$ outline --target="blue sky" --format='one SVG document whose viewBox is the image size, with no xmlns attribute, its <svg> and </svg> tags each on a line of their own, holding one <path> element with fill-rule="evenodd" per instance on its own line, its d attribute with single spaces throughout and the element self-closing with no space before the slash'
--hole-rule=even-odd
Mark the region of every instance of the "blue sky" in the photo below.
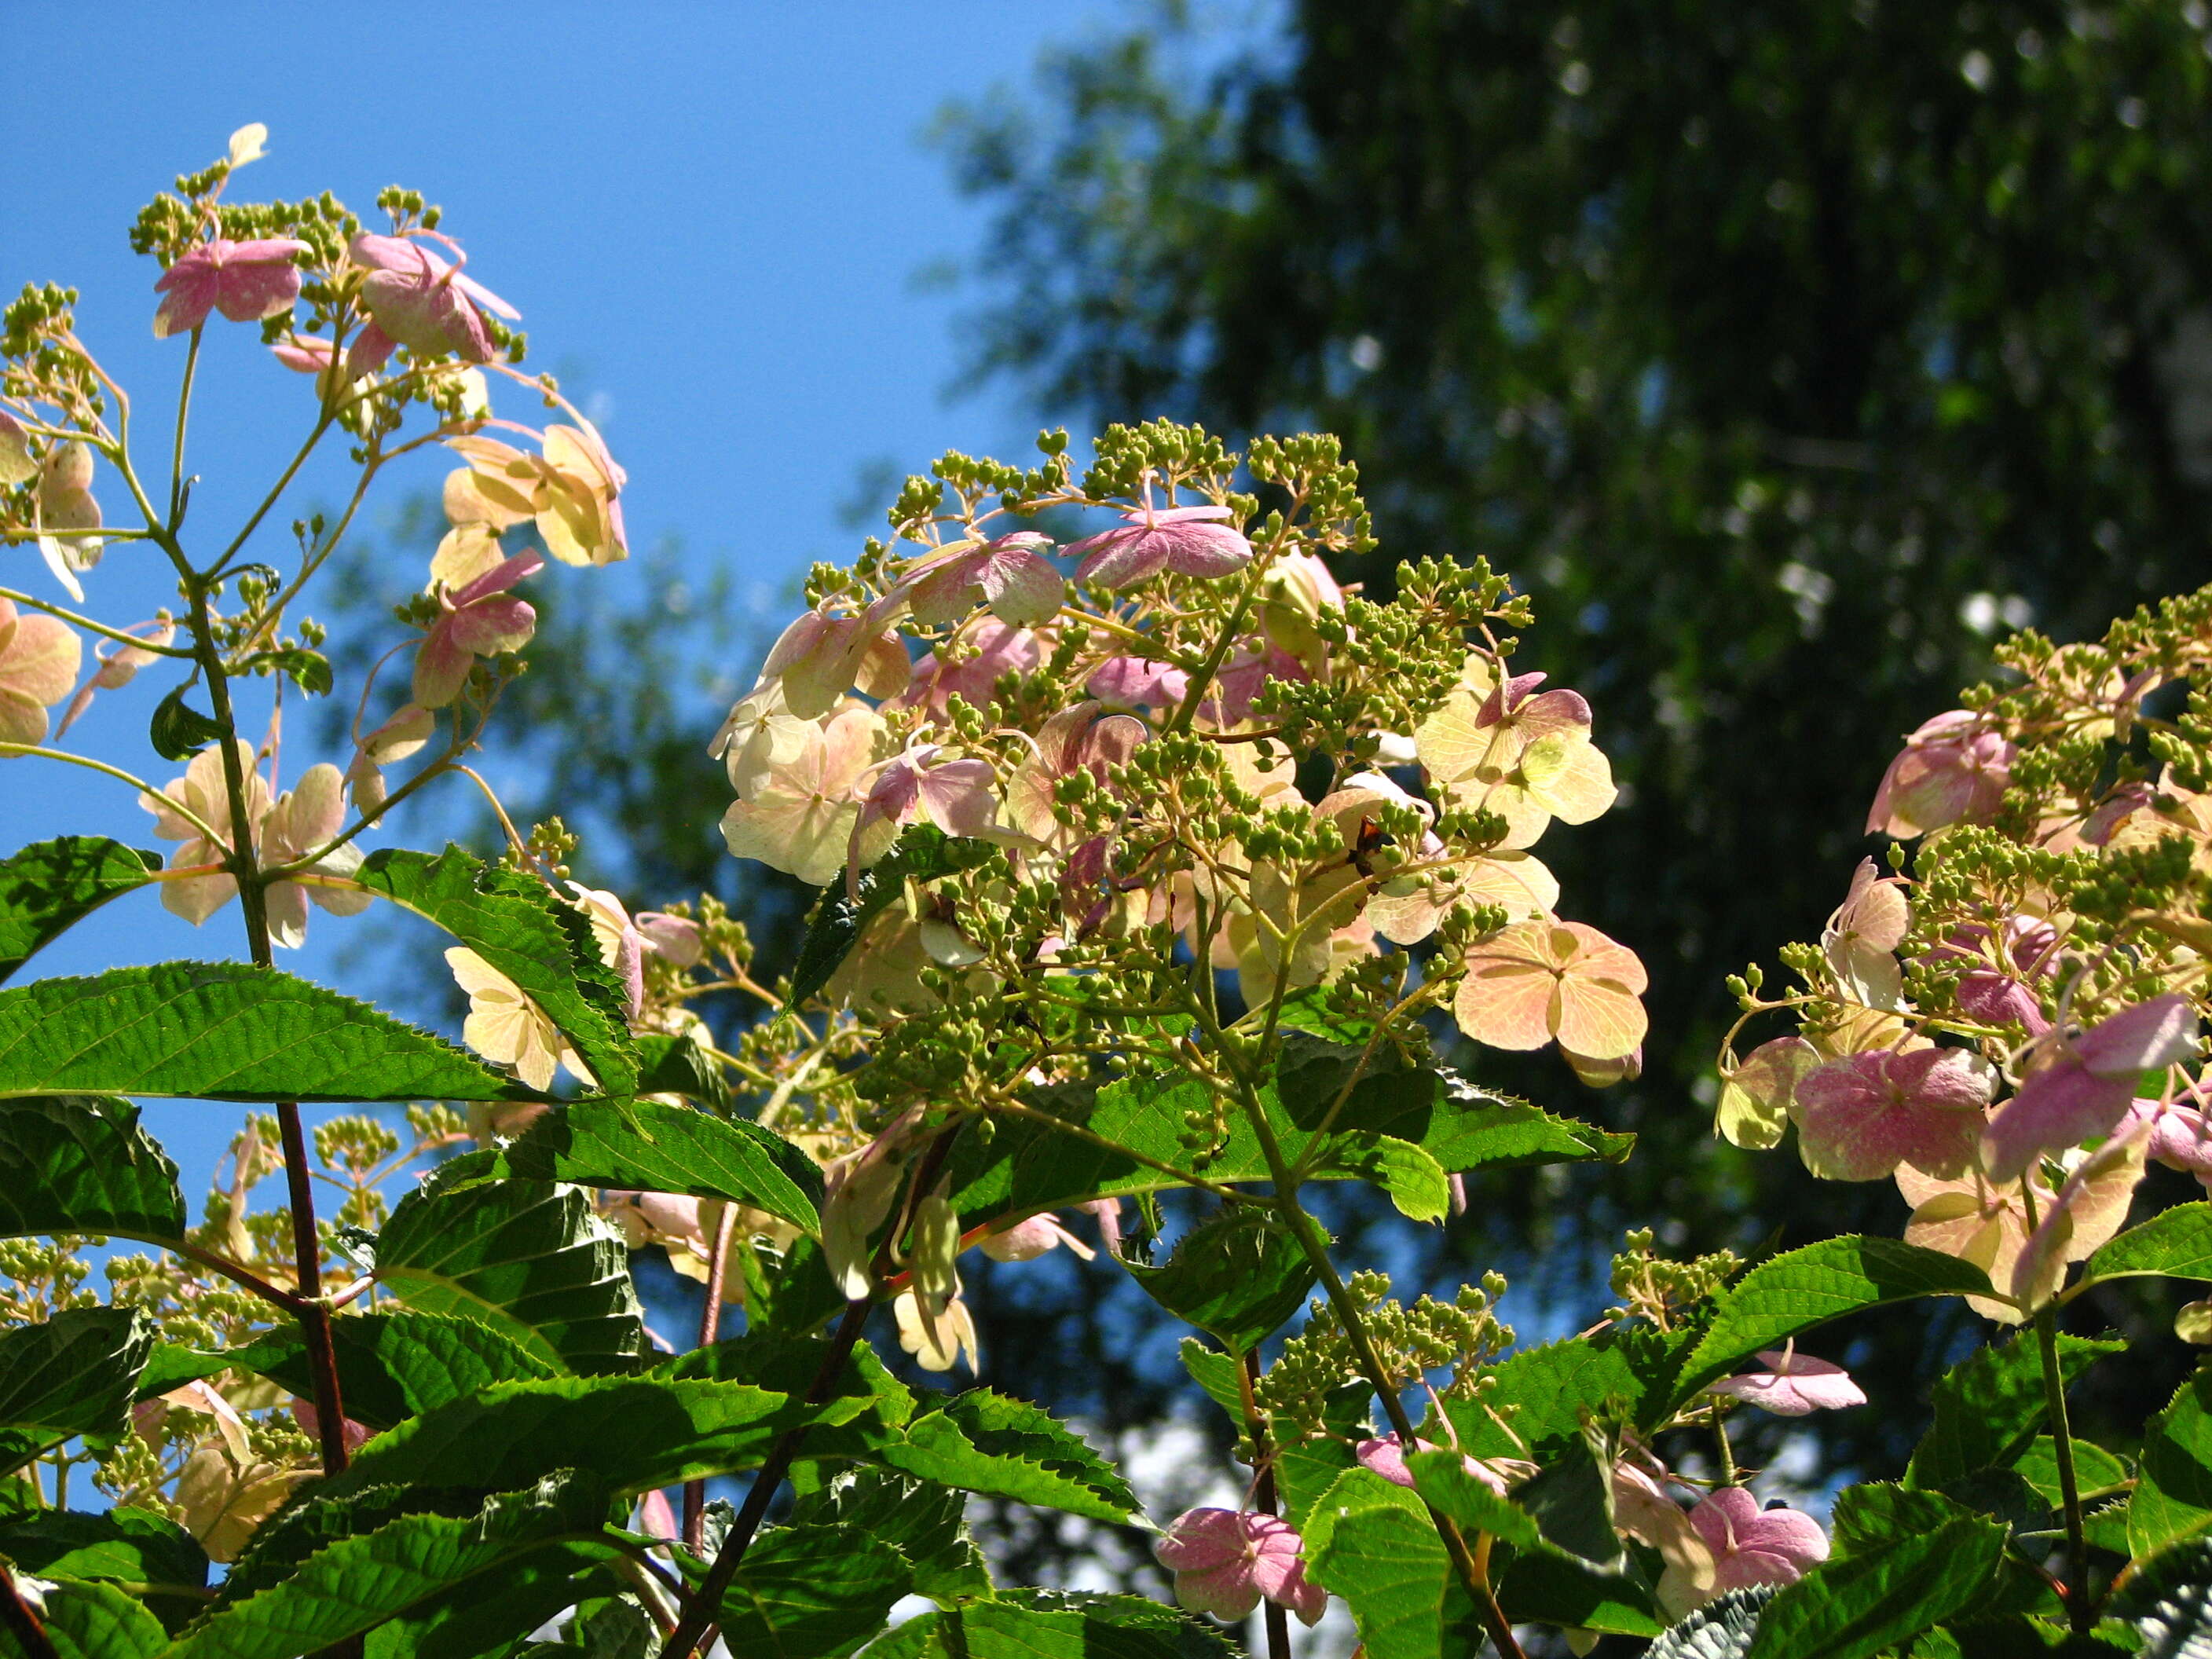
<svg viewBox="0 0 2212 1659">
<path fill-rule="evenodd" d="M 137 398 L 140 462 L 166 449 L 183 343 L 151 338 L 155 266 L 130 254 L 125 233 L 135 210 L 179 172 L 205 165 L 243 123 L 267 123 L 270 153 L 231 186 L 240 199 L 334 191 L 366 216 L 379 186 L 403 182 L 441 204 L 477 275 L 523 312 L 535 367 L 550 368 L 599 421 L 630 477 L 625 501 L 634 547 L 680 535 L 691 558 L 729 568 L 769 607 L 807 561 L 849 550 L 836 514 L 861 465 L 885 458 L 914 471 L 945 448 L 1016 454 L 1039 424 L 1005 387 L 947 400 L 963 356 L 956 325 L 972 297 L 918 287 L 916 270 L 977 246 L 984 214 L 957 198 L 919 134 L 945 100 L 1022 82 L 1041 46 L 1080 40 L 1128 15 L 1111 0 L 1040 5 L 929 0 L 927 3 L 453 6 L 406 3 L 337 12 L 283 5 L 59 5 L 9 0 L 9 37 L 39 45 L 39 72 L 0 84 L 0 115 L 17 143 L 0 210 L 0 293 L 48 279 L 80 288 L 79 331 Z M 201 475 L 187 535 L 226 538 L 305 430 L 307 384 L 270 362 L 250 328 L 216 325 L 204 356 L 187 470 Z M 64 831 L 113 833 L 152 846 L 127 791 L 82 772 L 20 759 L 0 763 L 0 850 Z M 33 971 L 88 973 L 119 962 L 242 954 L 234 907 L 195 933 L 137 894 L 49 951 Z M 71 738 L 160 782 L 177 771 L 143 747 L 144 720 L 167 681 L 151 672 L 127 693 L 105 697 Z M 152 553 L 119 544 L 89 579 L 88 609 L 109 622 L 139 621 L 171 596 Z M 155 1104 L 149 1121 L 183 1164 L 191 1197 L 236 1121 L 230 1109 Z M 310 472 L 256 544 L 264 556 L 284 564 L 289 519 L 330 501 L 338 471 Z M 290 969 L 343 982 L 331 956 L 343 924 L 320 915 Z M 31 551 L 11 550 L 0 583 L 63 599 Z M 387 503 L 441 477 L 446 464 L 431 457 L 382 490 Z M 95 490 L 115 519 L 122 493 L 105 471 Z M 287 745 L 286 777 L 316 757 Z"/>
</svg>

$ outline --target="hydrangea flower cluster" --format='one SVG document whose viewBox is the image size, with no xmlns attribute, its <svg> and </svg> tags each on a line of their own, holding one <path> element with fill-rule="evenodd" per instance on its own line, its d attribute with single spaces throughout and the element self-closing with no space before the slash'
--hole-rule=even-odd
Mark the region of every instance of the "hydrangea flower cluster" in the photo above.
<svg viewBox="0 0 2212 1659">
<path fill-rule="evenodd" d="M 1897 838 L 1884 866 L 1863 860 L 1820 940 L 1784 953 L 1802 989 L 1769 999 L 1758 969 L 1731 983 L 1748 1020 L 1778 1012 L 1797 1026 L 1724 1063 L 1718 1129 L 1739 1146 L 1771 1147 L 1794 1129 L 1800 1154 L 1814 1175 L 1844 1181 L 1893 1180 L 1911 1209 L 1905 1239 L 1964 1258 L 1988 1273 L 1996 1293 L 1972 1300 L 1991 1319 L 2017 1323 L 2063 1293 L 2068 1272 L 2118 1231 L 2148 1163 L 2155 1160 L 2212 1182 L 2204 1140 L 2203 975 L 2212 899 L 2212 733 L 2203 703 L 2212 668 L 2212 589 L 2139 612 L 2096 642 L 2063 647 L 2027 632 L 1999 649 L 2011 684 L 1985 686 L 1912 733 L 1879 783 L 1867 828 Z"/>
</svg>

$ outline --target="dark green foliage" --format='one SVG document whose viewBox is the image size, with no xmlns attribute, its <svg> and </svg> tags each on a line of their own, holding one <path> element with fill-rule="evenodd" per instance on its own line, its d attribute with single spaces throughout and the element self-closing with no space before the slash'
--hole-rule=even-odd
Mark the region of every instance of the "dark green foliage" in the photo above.
<svg viewBox="0 0 2212 1659">
<path fill-rule="evenodd" d="M 529 1091 L 437 1037 L 398 1022 L 373 1007 L 281 972 L 237 963 L 184 963 L 114 969 L 94 977 L 50 979 L 0 992 L 0 1097 L 79 1092 L 239 1100 L 407 1101 L 425 1098 L 486 1101 L 532 1098 Z"/>
<path fill-rule="evenodd" d="M 0 1102 L 0 1233 L 9 1237 L 66 1232 L 120 1234 L 150 1241 L 181 1237 L 186 1219 L 174 1164 L 138 1124 L 138 1109 L 122 1100 L 94 1096 L 24 1097 Z"/>
<path fill-rule="evenodd" d="M 413 1415 L 465 1397 L 492 1383 L 556 1375 L 553 1363 L 491 1323 L 476 1318 L 405 1309 L 338 1318 L 332 1328 L 346 1415 L 372 1428 L 386 1428 Z M 312 1394 L 312 1378 L 304 1339 L 295 1332 L 275 1332 L 214 1358 L 269 1376 L 302 1397 Z"/>
<path fill-rule="evenodd" d="M 426 918 L 468 946 L 526 993 L 571 1042 L 604 1092 L 628 1094 L 637 1083 L 637 1057 L 624 1021 L 622 989 L 600 959 L 588 920 L 578 910 L 557 901 L 540 878 L 486 865 L 460 847 L 450 846 L 437 857 L 398 848 L 370 854 L 356 876 L 369 890 Z"/>
<path fill-rule="evenodd" d="M 1314 1269 L 1282 1224 L 1257 1210 L 1231 1209 L 1207 1220 L 1181 1240 L 1169 1261 L 1156 1267 L 1130 1261 L 1128 1271 L 1147 1294 L 1170 1312 L 1216 1337 L 1235 1354 L 1246 1353 L 1299 1310 L 1315 1279 Z"/>
<path fill-rule="evenodd" d="M 620 1235 L 595 1214 L 580 1188 L 512 1179 L 487 1185 L 410 1193 L 398 1205 L 377 1239 L 377 1275 L 413 1307 L 485 1322 L 553 1370 L 623 1370 L 646 1351 L 646 1340 Z"/>
<path fill-rule="evenodd" d="M 2033 1333 L 2024 1333 L 2004 1343 L 1979 1349 L 1940 1380 L 1932 1394 L 1933 1422 L 1915 1451 L 1907 1474 L 1907 1485 L 1928 1488 L 1943 1487 L 1978 1471 L 2009 1465 L 2021 1456 L 2045 1422 L 2046 1405 L 2040 1352 Z M 2100 1358 L 2125 1350 L 2122 1340 L 2090 1340 L 2062 1334 L 2057 1338 L 2062 1373 L 2071 1384 Z"/>
<path fill-rule="evenodd" d="M 870 1659 L 1230 1659 L 1236 1650 L 1214 1627 L 1148 1600 L 1128 1596 L 1026 1590 L 917 1618 L 870 1647 Z"/>
<path fill-rule="evenodd" d="M 152 1347 L 152 1334 L 142 1315 L 126 1308 L 95 1307 L 58 1311 L 43 1322 L 0 1330 L 0 1428 L 9 1431 L 6 1450 L 0 1453 L 0 1473 L 10 1472 L 39 1453 L 81 1435 L 111 1435 L 123 1430 L 136 1382 Z"/>
<path fill-rule="evenodd" d="M 0 862 L 0 981 L 10 976 L 30 956 L 101 904 L 147 884 L 151 872 L 161 868 L 161 857 L 104 837 L 65 836 L 29 846 Z"/>
<path fill-rule="evenodd" d="M 546 1113 L 500 1156 L 499 1173 L 532 1180 L 683 1194 L 732 1200 L 758 1208 L 810 1231 L 818 1227 L 822 1187 L 820 1167 L 798 1148 L 759 1125 L 645 1099 L 616 1103 L 585 1103 Z"/>
</svg>

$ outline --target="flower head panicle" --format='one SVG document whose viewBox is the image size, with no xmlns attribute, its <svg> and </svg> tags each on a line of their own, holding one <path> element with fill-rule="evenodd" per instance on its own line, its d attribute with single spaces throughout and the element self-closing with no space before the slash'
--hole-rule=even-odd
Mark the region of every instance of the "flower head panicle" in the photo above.
<svg viewBox="0 0 2212 1659">
<path fill-rule="evenodd" d="M 1252 559 L 1250 542 L 1228 522 L 1235 516 L 1229 507 L 1216 505 L 1161 508 L 1153 505 L 1150 477 L 1146 479 L 1141 503 L 1121 510 L 1122 525 L 1072 544 L 1065 551 L 1079 560 L 1074 580 L 1110 589 L 1133 586 L 1164 572 L 1210 579 L 1231 574 Z"/>
<path fill-rule="evenodd" d="M 1883 775 L 1867 821 L 1866 830 L 1909 840 L 1959 822 L 1982 823 L 1994 816 L 2009 781 L 2009 769 L 2018 755 L 2017 746 L 1973 714 L 1957 709 L 1936 717 L 1916 729 Z"/>
<path fill-rule="evenodd" d="M 643 1003 L 643 952 L 647 946 L 645 936 L 616 895 L 608 890 L 587 889 L 572 881 L 568 883 L 576 906 L 589 921 L 599 957 L 623 988 L 626 1018 L 637 1020 Z"/>
<path fill-rule="evenodd" d="M 1296 1529 L 1275 1516 L 1203 1507 L 1179 1516 L 1153 1545 L 1155 1558 L 1174 1574 L 1176 1602 L 1188 1610 L 1231 1621 L 1249 1616 L 1264 1598 L 1291 1611 L 1309 1627 L 1318 1622 L 1327 1605 L 1327 1593 L 1306 1578 L 1302 1539 Z"/>
<path fill-rule="evenodd" d="M 80 604 L 85 593 L 79 577 L 98 562 L 103 543 L 94 532 L 102 528 L 103 516 L 91 489 L 95 465 L 91 447 L 79 440 L 53 444 L 37 465 L 37 485 L 32 495 L 40 553 L 58 582 Z"/>
<path fill-rule="evenodd" d="M 1045 660 L 1046 637 L 1036 629 L 1003 622 L 993 617 L 969 623 L 949 646 L 925 653 L 912 663 L 903 690 L 893 696 L 890 708 L 926 709 L 933 718 L 943 719 L 955 695 L 975 708 L 986 708 L 993 702 L 994 690 L 1002 676 L 1032 672 Z M 896 672 L 886 655 L 881 671 L 885 684 Z"/>
<path fill-rule="evenodd" d="M 12 602 L 0 598 L 0 740 L 23 745 L 42 743 L 49 728 L 47 709 L 70 696 L 82 660 L 82 641 L 74 631 L 56 618 L 20 612 Z"/>
<path fill-rule="evenodd" d="M 705 939 L 699 922 L 688 917 L 658 912 L 639 912 L 633 919 L 647 948 L 679 969 L 696 967 L 705 959 Z"/>
<path fill-rule="evenodd" d="M 39 476 L 40 462 L 29 434 L 21 422 L 4 409 L 0 409 L 0 486 L 11 486 L 29 482 Z"/>
<path fill-rule="evenodd" d="M 857 615 L 839 615 L 813 610 L 805 613 L 785 629 L 768 654 L 756 691 L 772 684 L 779 687 L 786 709 L 797 719 L 814 719 L 831 712 L 854 688 L 878 699 L 895 696 L 908 685 L 908 662 L 895 633 L 889 630 L 879 608 Z"/>
<path fill-rule="evenodd" d="M 1955 928 L 1920 959 L 1924 964 L 1948 969 L 1964 964 L 1953 993 L 1960 1009 L 1972 1018 L 1992 1024 L 2019 1024 L 2033 1037 L 2051 1029 L 2033 982 L 2050 978 L 2056 931 L 2046 920 L 2025 916 L 2008 917 L 2000 928 L 2001 947 L 1992 947 L 1990 929 L 1978 923 Z"/>
<path fill-rule="evenodd" d="M 2196 1054 L 2198 1016 L 2185 996 L 2173 992 L 2114 1014 L 2069 1042 L 2051 1036 L 2041 1043 L 2043 1062 L 1990 1122 L 1982 1143 L 1982 1160 L 1992 1181 L 2015 1181 L 2038 1155 L 2112 1133 L 2127 1115 L 2144 1073 L 2159 1072 Z"/>
<path fill-rule="evenodd" d="M 1780 1351 L 1761 1351 L 1757 1357 L 1767 1370 L 1727 1378 L 1711 1385 L 1711 1392 L 1729 1396 L 1777 1415 L 1799 1417 L 1818 1410 L 1838 1409 L 1865 1404 L 1868 1397 L 1841 1366 L 1795 1352 L 1794 1340 Z"/>
<path fill-rule="evenodd" d="M 451 239 L 422 231 L 405 237 L 363 233 L 355 235 L 348 249 L 353 263 L 367 270 L 360 288 L 361 303 L 371 320 L 356 337 L 349 354 L 349 369 L 356 375 L 375 372 L 401 344 L 422 358 L 455 355 L 471 362 L 489 362 L 495 354 L 478 308 L 509 320 L 519 319 L 520 313 L 459 269 L 465 258 Z M 442 243 L 459 263 L 452 263 L 422 244 L 425 238 Z"/>
<path fill-rule="evenodd" d="M 2196 1176 L 2199 1182 L 2212 1188 L 2212 1121 L 2199 1104 L 2179 1101 L 2166 1102 L 2137 1099 L 2130 1106 L 2130 1119 L 2148 1124 L 2148 1133 L 2143 1142 L 2145 1159 Z M 2131 1124 L 2125 1121 L 2114 1134 L 2121 1138 L 2131 1133 Z M 2202 1080 L 2192 1088 L 2192 1098 L 2201 1100 Z"/>
<path fill-rule="evenodd" d="M 1503 678 L 1493 659 L 1480 652 L 1468 657 L 1456 688 L 1413 733 L 1417 754 L 1437 796 L 1449 805 L 1496 813 L 1506 822 L 1505 848 L 1532 847 L 1554 819 L 1571 824 L 1589 822 L 1609 810 L 1618 795 L 1606 757 L 1591 740 L 1592 714 L 1587 701 L 1571 690 L 1535 693 L 1540 674 Z"/>
<path fill-rule="evenodd" d="M 854 860 L 865 867 L 887 851 L 896 836 L 896 826 L 880 820 L 855 839 L 862 810 L 865 777 L 881 759 L 889 731 L 872 710 L 853 706 L 818 723 L 781 714 L 767 715 L 743 744 L 733 744 L 725 751 L 739 797 L 724 815 L 721 829 L 733 854 L 759 860 L 814 885 L 827 885 Z"/>
<path fill-rule="evenodd" d="M 1109 712 L 1098 700 L 1085 700 L 1049 717 L 1036 733 L 1034 746 L 1009 781 L 1006 793 L 1007 814 L 1018 830 L 1040 842 L 1056 845 L 1069 833 L 1060 823 L 1054 809 L 1060 784 L 1079 770 L 1086 772 L 1099 788 L 1111 791 L 1113 769 L 1123 766 L 1152 734 L 1144 722 L 1128 714 Z"/>
<path fill-rule="evenodd" d="M 233 322 L 255 322 L 290 311 L 301 291 L 301 273 L 295 257 L 311 252 L 308 243 L 292 238 L 264 238 L 239 241 L 219 236 L 190 248 L 155 283 L 155 290 L 165 296 L 154 318 L 153 331 L 156 339 L 199 329 L 213 310 Z"/>
<path fill-rule="evenodd" d="M 948 1372 L 957 1364 L 965 1364 L 971 1376 L 980 1376 L 980 1346 L 971 1311 L 956 1294 L 932 1307 L 928 1299 L 911 1288 L 902 1291 L 893 1301 L 893 1310 L 902 1346 L 924 1370 Z"/>
<path fill-rule="evenodd" d="M 1395 1432 L 1383 1437 L 1362 1439 L 1353 1447 L 1357 1463 L 1400 1486 L 1412 1490 L 1415 1484 L 1401 1435 Z M 1464 1471 L 1500 1497 L 1538 1473 L 1537 1466 L 1524 1460 L 1508 1458 L 1480 1459 L 1462 1454 L 1460 1463 Z M 1425 1440 L 1415 1440 L 1414 1453 L 1434 1453 L 1446 1449 Z"/>
<path fill-rule="evenodd" d="M 509 592 L 515 585 L 544 568 L 544 560 L 533 552 L 525 552 L 495 564 L 453 592 L 440 593 L 440 613 L 417 651 L 412 687 L 413 703 L 426 710 L 446 707 L 459 698 L 477 658 L 519 650 L 535 635 L 536 611 L 528 602 Z"/>
<path fill-rule="evenodd" d="M 2040 1212 L 2036 1225 L 2014 1263 L 2007 1288 L 2027 1312 L 2033 1313 L 2057 1293 L 2067 1262 L 2085 1258 L 2118 1231 L 2143 1172 L 2150 1125 L 2137 1120 L 2078 1163 Z"/>
<path fill-rule="evenodd" d="M 865 1147 L 830 1162 L 824 1170 L 825 1198 L 821 1213 L 823 1254 L 832 1278 L 849 1300 L 871 1294 L 876 1279 L 872 1263 L 872 1237 L 888 1216 L 902 1182 L 919 1126 L 918 1114 L 903 1115 Z"/>
<path fill-rule="evenodd" d="M 335 765 L 320 763 L 307 769 L 295 788 L 277 799 L 260 824 L 259 861 L 264 866 L 290 865 L 313 858 L 298 872 L 307 880 L 273 882 L 265 890 L 264 903 L 271 943 L 291 949 L 304 945 L 309 900 L 333 915 L 349 916 L 368 908 L 372 896 L 356 887 L 330 885 L 312 878 L 349 878 L 362 866 L 364 854 L 352 842 L 324 850 L 340 831 L 345 819 L 343 780 Z"/>
</svg>

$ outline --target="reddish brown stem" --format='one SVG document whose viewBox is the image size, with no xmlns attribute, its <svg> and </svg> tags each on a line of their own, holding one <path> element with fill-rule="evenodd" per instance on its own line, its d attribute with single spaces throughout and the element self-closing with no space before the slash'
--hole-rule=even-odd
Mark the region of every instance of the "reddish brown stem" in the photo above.
<svg viewBox="0 0 2212 1659">
<path fill-rule="evenodd" d="M 58 1659 L 58 1652 L 41 1620 L 23 1597 L 10 1571 L 3 1565 L 0 1565 L 0 1627 L 4 1627 L 15 1639 L 29 1659 Z"/>
<path fill-rule="evenodd" d="M 689 1659 L 708 1638 L 713 1618 L 808 1431 L 803 1424 L 782 1434 L 769 1450 L 696 1593 L 695 1602 L 662 1649 L 661 1659 Z M 803 1400 L 810 1407 L 825 1402 L 859 1341 L 872 1303 L 866 1297 L 849 1301 L 832 1335 L 822 1364 Z M 951 1153 L 961 1124 L 957 1119 L 938 1134 L 920 1163 L 898 1219 L 879 1245 L 873 1262 L 874 1277 L 879 1279 L 890 1248 L 903 1234 L 916 1194 L 929 1191 Z"/>
<path fill-rule="evenodd" d="M 726 1200 L 709 1252 L 704 1307 L 701 1319 L 698 1347 L 709 1347 L 717 1340 L 728 1255 L 738 1206 Z M 702 1550 L 706 1483 L 703 1478 L 687 1482 L 683 1490 L 682 1531 L 684 1542 L 695 1553 Z"/>
<path fill-rule="evenodd" d="M 344 1438 L 345 1425 L 329 1307 L 319 1300 L 322 1294 L 320 1264 L 321 1248 L 314 1218 L 310 1170 L 298 1103 L 285 1102 L 277 1106 L 291 1209 L 299 1300 L 296 1310 L 306 1346 L 314 1395 L 319 1449 L 325 1475 L 343 1472 L 349 1461 Z"/>
</svg>

